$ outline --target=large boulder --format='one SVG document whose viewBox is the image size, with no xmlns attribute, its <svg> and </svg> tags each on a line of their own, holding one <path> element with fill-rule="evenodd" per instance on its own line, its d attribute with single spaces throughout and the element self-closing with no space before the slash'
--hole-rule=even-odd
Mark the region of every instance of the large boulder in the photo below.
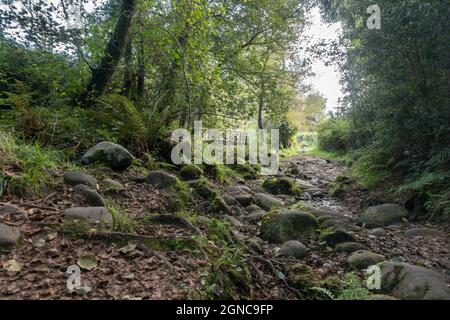
<svg viewBox="0 0 450 320">
<path fill-rule="evenodd" d="M 295 195 L 299 193 L 300 187 L 296 184 L 295 179 L 290 178 L 286 177 L 277 177 L 271 178 L 265 180 L 263 184 L 263 188 L 268 192 L 275 195 Z"/>
<path fill-rule="evenodd" d="M 105 141 L 98 144 L 85 153 L 81 160 L 82 162 L 86 164 L 99 162 L 108 165 L 111 169 L 116 170 L 124 170 L 131 166 L 134 158 L 128 150 L 121 146 L 117 144 L 107 141 Z"/>
<path fill-rule="evenodd" d="M 408 218 L 408 213 L 406 209 L 396 204 L 385 204 L 377 206 L 370 207 L 358 216 L 358 222 L 365 227 L 370 228 L 376 228 L 383 227 L 402 222 L 402 220 Z"/>
<path fill-rule="evenodd" d="M 75 207 L 64 210 L 63 214 L 65 218 L 74 219 L 80 219 L 85 220 L 96 223 L 105 222 L 109 223 L 113 222 L 113 218 L 111 214 L 106 207 Z"/>
<path fill-rule="evenodd" d="M 66 184 L 71 186 L 74 187 L 81 184 L 89 187 L 95 189 L 97 188 L 97 181 L 93 176 L 85 174 L 81 172 L 75 171 L 70 171 L 65 173 L 63 179 Z"/>
<path fill-rule="evenodd" d="M 263 239 L 275 243 L 283 243 L 290 240 L 302 240 L 315 233 L 319 225 L 315 217 L 312 215 L 296 209 L 281 209 L 276 211 L 266 214 L 263 219 L 261 228 L 261 232 Z"/>
<path fill-rule="evenodd" d="M 5 248 L 9 248 L 15 245 L 19 241 L 20 237 L 20 230 L 16 227 L 14 227 L 3 224 L 0 223 L 0 249 Z"/>
<path fill-rule="evenodd" d="M 350 266 L 356 269 L 365 269 L 373 265 L 375 265 L 386 259 L 381 255 L 377 254 L 370 251 L 364 250 L 360 250 L 353 253 L 348 257 L 347 262 Z"/>
<path fill-rule="evenodd" d="M 163 188 L 175 186 L 180 182 L 178 178 L 164 171 L 158 170 L 159 171 L 154 171 L 149 173 L 145 180 L 146 183 L 160 187 L 164 187 Z"/>
<path fill-rule="evenodd" d="M 190 181 L 199 179 L 203 174 L 203 172 L 198 166 L 191 164 L 187 165 L 185 165 L 180 171 L 179 173 L 182 180 L 186 181 Z"/>
<path fill-rule="evenodd" d="M 446 277 L 435 271 L 420 266 L 416 266 L 404 263 L 388 261 L 380 264 L 381 270 L 381 287 L 382 292 L 399 299 L 408 300 L 450 300 L 450 289 L 446 286 L 447 281 Z"/>
<path fill-rule="evenodd" d="M 284 205 L 282 201 L 269 195 L 262 193 L 257 193 L 255 196 L 255 203 L 261 208 L 265 210 L 271 210 L 280 208 Z"/>
</svg>

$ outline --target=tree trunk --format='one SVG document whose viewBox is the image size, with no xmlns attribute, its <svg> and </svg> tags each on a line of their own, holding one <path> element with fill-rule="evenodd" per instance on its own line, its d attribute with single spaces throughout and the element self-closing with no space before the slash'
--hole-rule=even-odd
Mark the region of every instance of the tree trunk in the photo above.
<svg viewBox="0 0 450 320">
<path fill-rule="evenodd" d="M 137 0 L 122 0 L 122 3 L 118 20 L 113 33 L 105 51 L 103 58 L 99 66 L 93 70 L 91 80 L 87 87 L 87 92 L 86 101 L 102 96 L 106 93 L 108 85 L 112 79 L 116 68 L 124 54 L 125 49 L 129 41 L 129 37 L 136 8 Z"/>
<path fill-rule="evenodd" d="M 144 94 L 145 72 L 145 57 L 143 41 L 141 41 L 138 48 L 138 64 L 137 85 L 137 98 L 139 99 L 143 98 Z"/>
<path fill-rule="evenodd" d="M 258 116 L 258 129 L 264 129 L 263 120 L 264 101 L 264 86 L 265 85 L 261 84 L 261 91 L 259 97 Z"/>
<path fill-rule="evenodd" d="M 130 98 L 133 84 L 133 80 L 132 59 L 132 42 L 130 38 L 129 40 L 125 50 L 125 65 L 124 80 L 122 93 L 125 97 Z"/>
</svg>

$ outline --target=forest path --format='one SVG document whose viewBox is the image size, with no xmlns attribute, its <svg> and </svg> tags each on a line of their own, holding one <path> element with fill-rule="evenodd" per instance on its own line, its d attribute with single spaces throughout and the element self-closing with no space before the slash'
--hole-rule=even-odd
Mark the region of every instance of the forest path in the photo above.
<svg viewBox="0 0 450 320">
<path fill-rule="evenodd" d="M 401 223 L 382 228 L 368 229 L 361 229 L 357 234 L 361 242 L 372 251 L 384 255 L 387 259 L 420 265 L 438 270 L 446 275 L 450 281 L 450 229 L 444 225 L 437 225 L 424 222 L 405 221 Z M 313 184 L 328 191 L 318 198 L 313 198 L 308 202 L 317 207 L 325 206 L 330 209 L 341 213 L 353 221 L 365 210 L 369 195 L 368 190 L 359 186 L 350 178 L 348 182 L 348 187 L 344 187 L 337 196 L 331 196 L 329 191 L 336 187 L 334 183 L 339 176 L 348 177 L 348 169 L 336 161 L 332 161 L 310 156 L 298 156 L 285 160 L 281 170 L 286 171 L 293 167 L 299 167 L 299 174 L 294 176 L 301 178 L 305 178 Z"/>
<path fill-rule="evenodd" d="M 202 212 L 206 206 L 213 204 L 195 193 L 195 180 L 190 189 L 192 198 L 184 214 L 174 219 L 171 207 L 180 196 L 166 188 L 143 183 L 133 170 L 122 173 L 102 168 L 87 168 L 97 178 L 103 179 L 99 191 L 102 197 L 128 215 L 119 221 L 123 233 L 100 233 L 97 229 L 85 229 L 80 221 L 67 225 L 64 214 L 69 207 L 88 207 L 87 200 L 76 194 L 75 189 L 61 181 L 43 196 L 24 198 L 8 194 L 0 205 L 0 223 L 21 232 L 21 240 L 13 249 L 0 252 L 0 299 L 178 299 L 205 297 L 276 299 L 327 298 L 310 288 L 328 286 L 327 278 L 340 277 L 353 270 L 364 280 L 364 270 L 348 265 L 349 253 L 338 250 L 333 241 L 342 242 L 342 232 L 350 236 L 354 244 L 390 260 L 425 266 L 446 275 L 446 283 L 450 277 L 449 232 L 448 227 L 407 221 L 380 229 L 370 230 L 357 225 L 357 218 L 368 195 L 366 190 L 356 187 L 351 179 L 345 179 L 346 171 L 339 163 L 315 157 L 301 155 L 281 161 L 280 175 L 252 180 L 237 179 L 233 185 L 215 184 L 210 176 L 207 181 L 218 191 L 229 213 Z M 281 242 L 265 241 L 263 221 L 275 202 L 287 210 L 308 211 L 314 214 L 321 225 L 318 232 L 301 240 L 301 245 L 287 246 Z M 263 186 L 265 182 L 272 179 L 293 181 L 301 186 L 301 192 L 295 194 L 273 194 Z M 69 292 L 66 272 L 69 266 L 80 266 L 82 287 L 77 294 Z M 226 235 L 223 243 L 214 238 L 223 234 L 223 230 L 210 217 L 229 223 L 233 236 Z M 205 251 L 194 249 L 198 244 L 190 240 L 194 234 L 201 234 L 210 247 Z M 106 190 L 103 185 L 105 178 L 112 179 L 121 186 L 121 190 L 112 192 Z M 251 277 L 250 281 L 240 279 L 244 272 L 236 262 L 247 264 Z M 340 230 L 330 245 L 323 238 L 334 231 Z M 243 253 L 237 252 L 236 239 L 247 247 Z M 336 179 L 347 185 L 336 192 Z M 223 276 L 234 274 L 232 283 Z M 0 230 L 0 236 L 9 235 Z M 222 253 L 215 257 L 214 250 Z M 54 174 L 64 175 L 63 171 Z"/>
</svg>

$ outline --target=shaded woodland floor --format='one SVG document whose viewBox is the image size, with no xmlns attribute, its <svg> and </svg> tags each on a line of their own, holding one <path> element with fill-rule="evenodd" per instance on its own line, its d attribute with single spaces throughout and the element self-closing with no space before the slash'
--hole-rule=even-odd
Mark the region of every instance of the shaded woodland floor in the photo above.
<svg viewBox="0 0 450 320">
<path fill-rule="evenodd" d="M 239 277 L 247 272 L 238 268 L 231 271 L 229 263 L 214 256 L 213 250 L 222 242 L 211 241 L 211 223 L 197 212 L 202 199 L 193 195 L 181 217 L 188 225 L 148 219 L 149 215 L 170 214 L 171 200 L 179 196 L 164 189 L 141 183 L 132 169 L 122 173 L 96 168 L 95 175 L 97 179 L 110 178 L 119 182 L 124 188 L 120 192 L 102 193 L 115 207 L 128 212 L 128 218 L 135 223 L 134 232 L 152 239 L 196 239 L 206 248 L 200 250 L 178 243 L 168 249 L 160 246 L 141 246 L 138 240 L 130 238 L 128 243 L 112 239 L 100 240 L 95 237 L 95 230 L 70 234 L 64 227 L 63 211 L 67 208 L 85 206 L 85 202 L 61 181 L 40 198 L 20 198 L 8 195 L 2 201 L 24 209 L 28 219 L 15 215 L 1 217 L 3 223 L 20 228 L 23 238 L 15 249 L 0 254 L 0 266 L 13 259 L 21 264 L 20 272 L 11 272 L 0 268 L 0 299 L 179 299 L 202 298 L 303 299 L 324 299 L 329 298 L 310 287 L 334 288 L 333 279 L 341 279 L 352 269 L 347 262 L 348 254 L 334 250 L 319 237 L 312 237 L 302 242 L 308 249 L 307 256 L 301 259 L 280 255 L 280 245 L 260 240 L 260 222 L 255 215 L 251 220 L 244 206 L 228 215 L 216 215 L 217 219 L 226 223 L 231 230 L 229 249 L 233 257 L 237 242 L 245 243 L 238 259 L 248 268 L 249 275 Z M 300 202 L 312 208 L 312 212 L 332 212 L 344 218 L 355 240 L 372 252 L 382 255 L 385 259 L 423 266 L 436 270 L 450 279 L 450 229 L 445 226 L 414 222 L 407 222 L 374 231 L 357 226 L 356 216 L 367 207 L 369 195 L 367 190 L 360 188 L 350 179 L 338 193 L 335 189 L 336 178 L 349 175 L 339 163 L 311 156 L 297 156 L 283 161 L 281 170 L 283 175 L 299 179 L 303 192 L 295 196 L 276 196 L 288 207 Z M 96 265 L 90 271 L 82 268 L 81 281 L 92 288 L 87 292 L 70 293 L 67 287 L 66 269 L 86 257 L 93 259 Z M 216 184 L 225 199 L 243 190 L 253 200 L 258 193 L 266 193 L 261 187 L 262 180 L 239 180 L 233 185 Z M 354 270 L 363 282 L 365 278 L 363 271 Z M 420 230 L 422 237 L 409 230 Z M 60 178 L 65 172 L 54 172 Z"/>
</svg>

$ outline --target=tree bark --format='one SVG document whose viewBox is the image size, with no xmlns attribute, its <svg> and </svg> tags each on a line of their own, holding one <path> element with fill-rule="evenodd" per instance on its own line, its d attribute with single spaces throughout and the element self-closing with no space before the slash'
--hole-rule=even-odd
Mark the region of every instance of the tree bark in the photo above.
<svg viewBox="0 0 450 320">
<path fill-rule="evenodd" d="M 264 85 L 262 82 L 261 87 L 261 91 L 259 97 L 258 116 L 258 129 L 264 129 L 263 118 L 264 102 L 264 98 L 265 92 Z"/>
<path fill-rule="evenodd" d="M 127 45 L 129 41 L 129 37 L 138 0 L 122 0 L 119 16 L 114 31 L 108 44 L 101 62 L 99 66 L 93 70 L 91 79 L 87 87 L 86 98 L 87 101 L 94 99 L 103 95 L 106 93 L 108 86 L 112 79 L 116 68 L 124 54 Z"/>
<path fill-rule="evenodd" d="M 137 84 L 137 89 L 136 87 L 137 94 L 137 98 L 139 99 L 143 98 L 144 94 L 145 76 L 145 57 L 143 41 L 141 41 L 138 48 L 138 63 Z"/>
<path fill-rule="evenodd" d="M 133 84 L 133 80 L 132 59 L 132 42 L 130 38 L 129 40 L 125 50 L 125 63 L 124 80 L 122 93 L 125 97 L 130 98 Z"/>
</svg>

